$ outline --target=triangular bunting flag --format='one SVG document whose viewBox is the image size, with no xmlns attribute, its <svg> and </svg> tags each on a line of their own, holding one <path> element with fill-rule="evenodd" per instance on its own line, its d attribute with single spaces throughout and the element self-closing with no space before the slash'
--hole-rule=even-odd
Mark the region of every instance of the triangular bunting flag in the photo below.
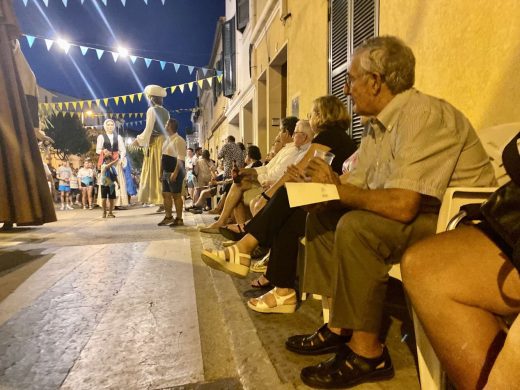
<svg viewBox="0 0 520 390">
<path fill-rule="evenodd" d="M 170 89 L 171 94 L 175 93 L 174 92 L 177 87 L 178 86 L 172 86 Z"/>
<path fill-rule="evenodd" d="M 129 116 L 129 118 L 132 118 L 134 114 L 132 113 L 130 113 Z"/>
<path fill-rule="evenodd" d="M 98 59 L 99 61 L 104 53 L 104 50 L 100 49 L 95 49 L 97 54 Z"/>
<path fill-rule="evenodd" d="M 45 39 L 45 43 L 46 43 L 47 50 L 50 50 L 54 42 L 53 40 L 49 39 Z"/>
<path fill-rule="evenodd" d="M 69 108 L 69 102 L 65 102 L 64 104 L 67 111 Z"/>
<path fill-rule="evenodd" d="M 141 100 L 143 93 L 137 93 L 138 101 L 142 101 Z"/>
<path fill-rule="evenodd" d="M 178 64 L 174 63 L 174 67 L 176 72 L 179 70 L 180 64 Z"/>
<path fill-rule="evenodd" d="M 83 5 L 85 0 L 81 0 L 81 4 Z"/>
<path fill-rule="evenodd" d="M 200 80 L 197 81 L 197 82 L 199 86 L 199 88 L 201 88 L 202 90 L 203 86 L 203 82 L 204 80 L 202 79 Z"/>
<path fill-rule="evenodd" d="M 223 71 L 217 70 L 216 72 L 217 76 L 221 76 L 223 73 Z"/>
<path fill-rule="evenodd" d="M 162 0 L 162 4 L 164 5 L 165 4 L 165 0 Z"/>
<path fill-rule="evenodd" d="M 218 83 L 219 81 L 221 84 L 223 76 L 223 75 L 221 75 L 217 76 Z"/>
<path fill-rule="evenodd" d="M 32 46 L 35 40 L 35 37 L 34 36 L 26 35 L 26 38 L 30 48 L 32 48 Z"/>
<path fill-rule="evenodd" d="M 191 75 L 194 69 L 194 66 L 188 66 L 188 70 Z"/>
<path fill-rule="evenodd" d="M 111 52 L 112 56 L 113 56 L 114 62 L 117 62 L 118 56 L 119 58 L 119 53 L 115 52 Z"/>
<path fill-rule="evenodd" d="M 121 96 L 123 103 L 124 104 L 126 104 L 127 96 L 128 95 L 123 95 L 125 96 Z"/>
<path fill-rule="evenodd" d="M 193 82 L 189 82 L 188 85 L 190 91 L 192 91 L 193 87 Z"/>
<path fill-rule="evenodd" d="M 166 62 L 164 61 L 160 61 L 160 65 L 162 70 L 164 70 L 166 65 Z"/>
<path fill-rule="evenodd" d="M 144 113 L 140 113 L 140 114 L 141 119 L 144 115 Z"/>
<path fill-rule="evenodd" d="M 58 103 L 57 106 L 59 110 L 62 110 L 63 104 L 62 103 Z"/>
<path fill-rule="evenodd" d="M 181 91 L 182 94 L 184 92 L 184 88 L 185 84 L 182 84 L 178 86 Z"/>
<path fill-rule="evenodd" d="M 108 107 L 108 101 L 109 99 L 108 98 L 104 98 L 103 101 L 106 107 Z"/>
<path fill-rule="evenodd" d="M 129 95 L 130 100 L 133 104 L 134 100 L 135 94 L 130 94 L 132 95 Z"/>
<path fill-rule="evenodd" d="M 211 78 L 206 78 L 206 80 L 211 88 L 212 85 L 213 79 L 213 78 L 214 77 L 209 77 Z"/>
<path fill-rule="evenodd" d="M 100 99 L 96 99 L 95 101 L 97 106 L 100 107 L 101 105 L 101 100 Z"/>
<path fill-rule="evenodd" d="M 137 56 L 129 55 L 131 56 L 129 56 L 133 64 L 134 63 L 135 63 L 137 59 Z"/>
<path fill-rule="evenodd" d="M 90 100 L 86 102 L 88 103 L 87 104 L 90 110 L 92 107 L 92 101 Z"/>
<path fill-rule="evenodd" d="M 72 102 L 71 102 L 73 109 L 76 110 L 77 104 L 77 103 L 78 102 L 74 101 Z"/>
<path fill-rule="evenodd" d="M 78 103 L 81 110 L 83 109 L 84 105 L 84 101 L 79 101 Z"/>
<path fill-rule="evenodd" d="M 107 5 L 107 0 L 101 0 L 106 7 Z"/>
<path fill-rule="evenodd" d="M 148 0 L 144 0 L 145 4 L 148 5 Z"/>
<path fill-rule="evenodd" d="M 120 97 L 114 97 L 114 101 L 116 105 L 117 106 L 119 102 Z"/>
<path fill-rule="evenodd" d="M 23 0 L 24 6 L 28 6 L 27 5 L 28 0 Z"/>
<path fill-rule="evenodd" d="M 67 6 L 67 4 L 68 0 L 62 0 L 63 3 L 66 8 Z"/>
<path fill-rule="evenodd" d="M 44 3 L 47 8 L 48 6 L 48 4 L 49 0 L 43 0 Z"/>
<path fill-rule="evenodd" d="M 152 60 L 148 58 L 144 58 L 145 64 L 146 62 L 146 66 L 148 69 L 150 65 L 152 61 Z"/>
<path fill-rule="evenodd" d="M 124 7 L 125 5 L 126 7 L 126 0 L 121 0 L 121 1 Z"/>
<path fill-rule="evenodd" d="M 208 69 L 206 68 L 201 68 L 203 75 L 204 76 L 208 75 L 207 74 Z"/>
<path fill-rule="evenodd" d="M 88 51 L 88 47 L 80 46 L 81 53 L 84 55 L 86 55 L 87 51 Z"/>
</svg>

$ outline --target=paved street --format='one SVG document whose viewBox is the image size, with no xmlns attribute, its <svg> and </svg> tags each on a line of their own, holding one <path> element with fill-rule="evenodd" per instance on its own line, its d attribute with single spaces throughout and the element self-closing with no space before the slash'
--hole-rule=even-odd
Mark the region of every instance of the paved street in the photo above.
<svg viewBox="0 0 520 390">
<path fill-rule="evenodd" d="M 288 335 L 314 331 L 320 324 L 320 303 L 313 300 L 305 301 L 295 314 L 287 315 L 264 315 L 250 311 L 245 304 L 246 298 L 260 294 L 249 287 L 249 282 L 255 274 L 244 280 L 237 280 L 208 268 L 200 260 L 201 246 L 220 245 L 219 236 L 198 233 L 196 225 L 211 220 L 207 215 L 185 215 L 185 226 L 173 229 L 155 226 L 162 216 L 155 213 L 155 207 L 116 211 L 117 219 L 102 219 L 100 210 L 58 211 L 59 222 L 35 228 L 20 228 L 11 233 L 0 233 L 0 389 L 158 389 L 173 388 L 196 389 L 277 389 L 306 388 L 299 379 L 299 368 L 322 361 L 323 357 L 301 357 L 286 351 L 282 344 Z M 396 369 L 396 377 L 391 381 L 360 386 L 359 389 L 419 389 L 414 359 L 407 343 L 413 339 L 400 290 L 391 284 L 388 302 L 388 333 L 386 337 Z"/>
</svg>

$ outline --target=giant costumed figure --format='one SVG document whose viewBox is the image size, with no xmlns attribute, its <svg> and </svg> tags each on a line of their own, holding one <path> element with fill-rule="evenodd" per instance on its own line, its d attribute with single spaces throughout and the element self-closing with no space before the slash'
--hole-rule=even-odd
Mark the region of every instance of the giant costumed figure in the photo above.
<svg viewBox="0 0 520 390">
<path fill-rule="evenodd" d="M 150 107 L 147 111 L 146 116 L 146 126 L 143 132 L 138 135 L 133 145 L 144 147 L 144 156 L 138 195 L 138 200 L 143 203 L 150 204 L 157 204 L 161 205 L 163 202 L 161 182 L 161 167 L 162 147 L 166 133 L 165 129 L 169 116 L 168 111 L 162 106 L 164 97 L 166 96 L 166 90 L 158 85 L 149 85 L 145 88 L 144 93 L 149 101 Z"/>
<path fill-rule="evenodd" d="M 98 165 L 98 169 L 100 168 L 106 154 L 111 154 L 113 159 L 115 160 L 119 159 L 116 165 L 116 170 L 118 178 L 118 188 L 116 192 L 115 206 L 119 207 L 128 205 L 128 200 L 125 176 L 123 169 L 126 164 L 126 148 L 122 137 L 115 132 L 116 125 L 114 120 L 110 119 L 106 119 L 103 125 L 105 132 L 104 134 L 100 134 L 97 139 L 96 152 L 99 156 Z M 101 191 L 98 191 L 98 205 L 101 205 Z"/>
</svg>

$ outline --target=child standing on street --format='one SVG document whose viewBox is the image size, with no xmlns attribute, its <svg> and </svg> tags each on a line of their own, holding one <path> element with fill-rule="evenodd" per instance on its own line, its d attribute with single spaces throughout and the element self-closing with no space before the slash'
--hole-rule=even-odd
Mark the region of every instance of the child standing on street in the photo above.
<svg viewBox="0 0 520 390">
<path fill-rule="evenodd" d="M 113 212 L 116 195 L 115 185 L 117 181 L 117 175 L 116 170 L 114 166 L 118 161 L 118 159 L 114 160 L 113 159 L 111 154 L 107 154 L 104 158 L 100 173 L 101 181 L 100 185 L 102 202 L 103 212 L 102 218 L 115 218 Z M 109 203 L 108 208 L 108 213 L 107 210 L 107 198 Z"/>
<path fill-rule="evenodd" d="M 70 210 L 74 209 L 69 205 L 70 199 L 69 201 L 70 193 L 70 182 L 72 175 L 72 171 L 69 165 L 69 161 L 64 161 L 62 166 L 59 167 L 57 171 L 57 177 L 59 180 L 59 184 L 58 189 L 61 195 L 61 205 L 60 210 L 65 210 L 65 208 Z"/>
</svg>

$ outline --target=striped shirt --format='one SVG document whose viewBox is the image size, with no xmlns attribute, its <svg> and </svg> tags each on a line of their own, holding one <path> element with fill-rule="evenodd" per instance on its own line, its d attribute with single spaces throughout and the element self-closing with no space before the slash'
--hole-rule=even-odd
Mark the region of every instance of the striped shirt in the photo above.
<svg viewBox="0 0 520 390">
<path fill-rule="evenodd" d="M 349 183 L 365 189 L 374 189 L 395 188 L 411 190 L 441 201 L 447 187 L 466 186 L 490 186 L 496 184 L 494 173 L 487 154 L 473 128 L 465 116 L 451 105 L 443 100 L 426 95 L 413 88 L 395 96 L 385 108 L 376 117 L 371 119 L 369 128 L 360 145 L 358 163 L 348 178 Z"/>
</svg>

